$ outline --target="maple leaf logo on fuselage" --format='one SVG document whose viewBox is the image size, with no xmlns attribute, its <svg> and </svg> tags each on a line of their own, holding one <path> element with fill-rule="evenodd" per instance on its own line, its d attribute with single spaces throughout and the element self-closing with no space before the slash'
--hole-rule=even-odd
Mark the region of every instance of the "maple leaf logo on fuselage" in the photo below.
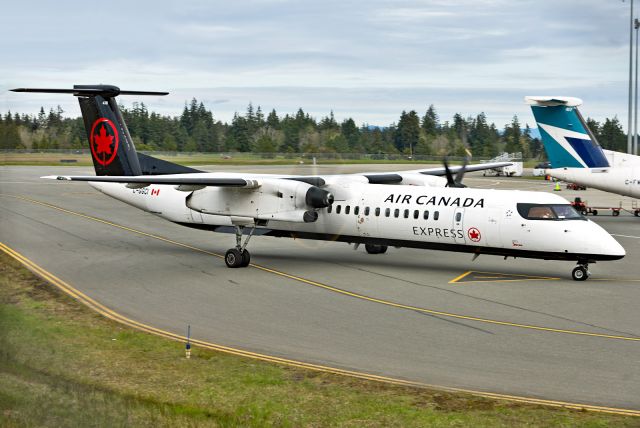
<svg viewBox="0 0 640 428">
<path fill-rule="evenodd" d="M 112 153 L 111 146 L 113 143 L 114 136 L 108 135 L 104 123 L 100 129 L 99 134 L 94 135 L 94 140 L 96 144 L 96 153 L 105 153 L 110 155 Z"/>
</svg>

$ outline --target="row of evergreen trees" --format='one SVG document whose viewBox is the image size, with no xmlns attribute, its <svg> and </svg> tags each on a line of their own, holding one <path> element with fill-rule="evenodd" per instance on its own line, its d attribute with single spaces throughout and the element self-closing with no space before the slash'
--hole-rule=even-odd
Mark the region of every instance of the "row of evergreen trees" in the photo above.
<svg viewBox="0 0 640 428">
<path fill-rule="evenodd" d="M 541 142 L 532 136 L 528 125 L 522 127 L 517 116 L 501 130 L 488 121 L 484 113 L 465 118 L 456 112 L 451 121 L 441 121 L 434 106 L 430 105 L 422 117 L 416 111 L 402 112 L 397 123 L 384 128 L 363 125 L 358 127 L 351 117 L 338 124 L 332 113 L 318 121 L 300 109 L 294 114 L 280 117 L 275 110 L 265 115 L 259 106 L 255 108 L 250 104 L 244 114 L 236 113 L 230 124 L 217 121 L 202 102 L 193 99 L 178 117 L 164 116 L 148 110 L 144 103 L 133 103 L 132 108 L 120 107 L 138 150 L 205 152 L 230 152 L 234 151 L 264 153 L 355 153 L 421 155 L 447 155 L 464 156 L 467 150 L 481 158 L 490 158 L 501 152 L 521 152 L 525 158 L 544 158 Z M 59 106 L 47 114 L 42 107 L 38 115 L 21 114 L 8 112 L 0 117 L 0 149 L 86 149 L 86 132 L 81 118 L 65 118 Z M 588 125 L 604 148 L 624 152 L 626 145 L 626 136 L 618 119 L 614 117 L 601 123 L 587 118 Z"/>
</svg>

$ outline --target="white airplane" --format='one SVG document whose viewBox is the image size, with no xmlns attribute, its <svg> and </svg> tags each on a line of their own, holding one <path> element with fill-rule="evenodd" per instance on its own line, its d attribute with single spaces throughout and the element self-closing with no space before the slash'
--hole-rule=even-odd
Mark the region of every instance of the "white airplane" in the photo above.
<svg viewBox="0 0 640 428">
<path fill-rule="evenodd" d="M 539 128 L 543 144 L 552 167 L 545 172 L 554 178 L 634 198 L 640 198 L 640 157 L 628 154 L 602 149 L 577 108 L 583 103 L 580 99 L 571 97 L 527 96 L 524 101 L 530 105 Z M 635 216 L 639 215 L 640 211 L 634 210 Z"/>
<path fill-rule="evenodd" d="M 15 92 L 40 92 L 71 93 L 79 98 L 97 176 L 54 176 L 44 177 L 59 180 L 83 181 L 107 195 L 165 219 L 188 227 L 219 232 L 235 233 L 236 245 L 225 253 L 227 267 L 245 267 L 251 262 L 247 244 L 253 235 L 336 241 L 365 245 L 366 252 L 373 254 L 385 253 L 388 246 L 418 248 L 473 253 L 475 258 L 482 254 L 540 259 L 577 261 L 578 265 L 572 272 L 573 280 L 585 280 L 589 277 L 588 264 L 603 260 L 615 260 L 626 256 L 623 247 L 600 226 L 582 216 L 563 198 L 553 194 L 518 191 L 470 189 L 460 183 L 465 172 L 505 166 L 497 163 L 449 168 L 446 162 L 443 168 L 384 173 L 313 176 L 229 173 L 206 173 L 137 153 L 115 100 L 118 94 L 163 95 L 167 93 L 124 91 L 109 85 L 77 85 L 72 89 L 14 89 Z"/>
</svg>

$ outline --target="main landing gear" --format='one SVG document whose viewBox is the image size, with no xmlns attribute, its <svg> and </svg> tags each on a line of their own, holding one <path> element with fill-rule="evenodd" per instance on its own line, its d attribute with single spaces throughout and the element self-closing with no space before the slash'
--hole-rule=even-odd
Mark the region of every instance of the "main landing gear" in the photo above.
<svg viewBox="0 0 640 428">
<path fill-rule="evenodd" d="M 228 250 L 225 255 L 225 262 L 228 268 L 247 267 L 250 263 L 250 254 L 246 248 L 251 237 L 255 230 L 255 226 L 253 226 L 243 245 L 242 242 L 242 238 L 244 226 L 235 226 L 236 247 Z"/>
<path fill-rule="evenodd" d="M 365 244 L 365 249 L 367 253 L 372 254 L 382 254 L 386 253 L 388 247 L 385 245 Z"/>
<path fill-rule="evenodd" d="M 588 263 L 579 261 L 577 266 L 573 269 L 572 274 L 572 276 L 573 280 L 578 281 L 584 281 L 588 279 L 590 275 L 590 273 L 588 269 Z"/>
</svg>

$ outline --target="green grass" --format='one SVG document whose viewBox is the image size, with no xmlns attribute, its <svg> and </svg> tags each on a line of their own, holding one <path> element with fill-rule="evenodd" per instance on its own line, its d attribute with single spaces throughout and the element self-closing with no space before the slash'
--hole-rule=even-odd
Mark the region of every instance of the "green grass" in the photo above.
<svg viewBox="0 0 640 428">
<path fill-rule="evenodd" d="M 185 359 L 182 344 L 133 330 L 99 316 L 35 276 L 10 257 L 2 253 L 0 260 L 0 426 L 232 426 L 255 427 L 271 426 L 294 427 L 304 426 L 479 427 L 545 427 L 549 426 L 620 427 L 640 426 L 639 418 L 576 411 L 491 400 L 470 395 L 401 387 L 283 366 L 196 348 L 190 360 Z"/>
</svg>

